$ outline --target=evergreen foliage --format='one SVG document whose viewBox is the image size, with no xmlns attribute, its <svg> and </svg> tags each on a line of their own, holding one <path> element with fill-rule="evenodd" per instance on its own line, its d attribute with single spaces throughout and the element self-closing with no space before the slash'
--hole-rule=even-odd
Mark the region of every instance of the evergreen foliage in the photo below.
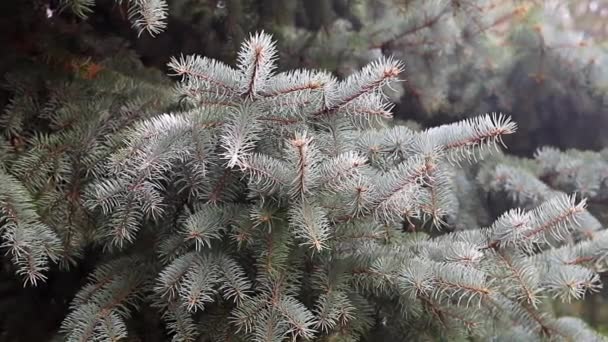
<svg viewBox="0 0 608 342">
<path fill-rule="evenodd" d="M 528 182 L 523 189 L 539 192 L 535 197 L 513 196 L 523 208 L 509 210 L 485 228 L 452 231 L 451 222 L 461 220 L 458 176 L 469 163 L 488 157 L 517 126 L 508 117 L 496 113 L 423 130 L 390 124 L 391 106 L 383 90 L 398 82 L 404 66 L 393 58 L 381 58 L 341 81 L 325 71 L 307 70 L 276 72 L 277 48 L 268 34 L 252 35 L 240 48 L 236 68 L 195 54 L 172 59 L 168 67 L 181 79 L 172 91 L 177 104 L 170 108 L 166 88 L 109 71 L 99 73 L 90 91 L 77 79 L 61 88 L 43 105 L 15 83 L 16 95 L 1 120 L 10 143 L 3 149 L 0 193 L 2 246 L 26 286 L 42 284 L 53 261 L 65 267 L 77 264 L 85 248 L 98 245 L 104 256 L 70 303 L 70 312 L 61 324 L 61 338 L 68 341 L 115 341 L 132 337 L 134 317 L 155 308 L 173 341 L 394 340 L 462 339 L 483 340 L 603 340 L 577 318 L 552 316 L 547 307 L 549 300 L 575 301 L 600 288 L 599 275 L 606 263 L 605 233 L 586 209 L 586 199 L 543 189 L 543 182 L 513 173 L 515 182 L 491 172 L 507 168 L 491 162 L 479 175 L 482 186 L 513 194 L 517 180 Z M 547 175 L 562 167 L 554 150 L 542 150 L 538 155 L 546 164 Z M 24 120 L 46 120 L 51 131 L 28 130 Z"/>
<path fill-rule="evenodd" d="M 126 0 L 127 8 L 127 16 L 133 27 L 140 35 L 145 31 L 153 36 L 159 34 L 166 26 L 166 20 L 168 16 L 168 6 L 166 0 Z M 95 0 L 59 0 L 60 4 L 59 10 L 68 9 L 78 17 L 85 19 L 92 13 L 95 5 Z M 118 5 L 122 6 L 123 0 L 114 0 Z"/>
<path fill-rule="evenodd" d="M 591 33 L 593 27 L 600 27 L 606 12 L 603 1 L 574 1 L 560 0 L 538 1 L 515 1 L 471 0 L 462 1 L 424 0 L 370 0 L 351 5 L 362 25 L 354 25 L 349 21 L 337 18 L 328 23 L 326 31 L 318 32 L 291 26 L 281 29 L 282 41 L 292 60 L 303 60 L 310 65 L 320 65 L 346 75 L 371 60 L 390 54 L 406 62 L 415 71 L 391 97 L 401 104 L 395 113 L 396 117 L 411 119 L 423 124 L 435 124 L 469 116 L 473 113 L 499 111 L 511 113 L 525 139 L 508 139 L 511 151 L 521 154 L 531 154 L 537 146 L 549 144 L 565 148 L 600 149 L 606 146 L 603 131 L 608 124 L 604 115 L 599 114 L 605 110 L 607 78 L 605 45 L 602 36 Z M 593 133 L 583 137 L 569 133 L 572 128 Z M 579 19 L 576 14 L 596 9 L 595 19 L 590 15 Z"/>
<path fill-rule="evenodd" d="M 85 263 L 90 262 L 96 243 L 96 225 L 93 217 L 84 206 L 81 197 L 86 186 L 99 176 L 100 166 L 121 140 L 120 130 L 138 120 L 157 113 L 168 105 L 171 87 L 160 73 L 144 68 L 134 54 L 117 51 L 113 57 L 95 60 L 57 50 L 35 59 L 25 61 L 6 75 L 2 87 L 11 92 L 11 99 L 0 115 L 0 132 L 2 139 L 0 146 L 0 207 L 0 230 L 2 253 L 6 261 L 0 268 L 2 293 L 0 303 L 0 340 L 20 340 L 19 336 L 32 336 L 30 340 L 43 333 L 45 324 L 56 319 L 64 296 L 71 299 L 71 289 L 79 284 L 73 282 Z M 24 323 L 33 324 L 26 318 L 33 303 L 44 314 L 29 333 L 23 334 Z M 43 291 L 18 290 L 12 285 L 10 273 L 15 272 L 24 286 L 35 285 Z M 96 39 L 96 45 L 104 42 Z"/>
<path fill-rule="evenodd" d="M 605 108 L 607 79 L 605 49 L 600 31 L 606 10 L 603 0 L 570 1 L 566 0 L 509 0 L 505 1 L 485 0 L 376 0 L 356 1 L 334 0 L 237 0 L 221 1 L 175 0 L 170 3 L 171 26 L 160 39 L 153 42 L 147 39 L 137 44 L 139 53 L 147 60 L 164 65 L 167 59 L 181 51 L 202 51 L 225 62 L 232 62 L 237 45 L 246 37 L 245 33 L 264 28 L 272 32 L 280 41 L 283 65 L 290 68 L 321 67 L 341 75 L 349 75 L 370 61 L 383 56 L 395 55 L 419 72 L 410 75 L 408 81 L 395 87 L 397 91 L 387 93 L 398 106 L 394 112 L 397 118 L 413 119 L 424 125 L 434 125 L 489 111 L 507 112 L 513 116 L 524 139 L 507 139 L 511 152 L 530 155 L 539 145 L 551 145 L 563 148 L 600 149 L 607 145 L 603 131 L 608 121 L 602 113 Z M 117 22 L 126 21 L 126 13 L 122 15 L 106 6 L 104 14 L 109 11 Z M 569 133 L 572 128 L 592 133 L 583 137 Z"/>
</svg>

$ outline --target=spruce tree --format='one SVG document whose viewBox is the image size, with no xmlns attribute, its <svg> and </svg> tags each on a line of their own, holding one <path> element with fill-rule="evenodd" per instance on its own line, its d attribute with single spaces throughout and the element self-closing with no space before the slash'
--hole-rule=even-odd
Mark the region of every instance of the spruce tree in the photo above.
<svg viewBox="0 0 608 342">
<path fill-rule="evenodd" d="M 177 56 L 169 64 L 172 74 L 182 78 L 173 90 L 175 105 L 169 106 L 165 88 L 135 82 L 121 89 L 108 82 L 109 100 L 125 89 L 143 90 L 135 104 L 116 107 L 91 97 L 69 99 L 80 109 L 92 107 L 90 120 L 78 120 L 69 106 L 47 111 L 52 133 L 22 131 L 23 114 L 8 111 L 3 120 L 12 123 L 6 136 L 29 138 L 20 151 L 13 142 L 3 147 L 0 196 L 2 246 L 25 286 L 40 286 L 52 264 L 77 265 L 87 247 L 101 251 L 96 267 L 71 302 L 70 311 L 61 324 L 59 339 L 70 341 L 117 341 L 137 336 L 130 323 L 139 315 L 154 311 L 162 317 L 167 335 L 175 341 L 256 341 L 319 340 L 323 341 L 468 339 L 477 340 L 603 340 L 582 321 L 572 317 L 553 317 L 548 307 L 551 299 L 575 301 L 600 288 L 598 272 L 605 261 L 605 233 L 588 234 L 592 220 L 584 199 L 562 193 L 547 193 L 521 208 L 507 211 L 488 227 L 453 230 L 450 224 L 463 208 L 455 175 L 500 147 L 503 136 L 515 133 L 516 125 L 506 115 L 492 114 L 422 130 L 391 124 L 391 106 L 383 91 L 400 79 L 404 66 L 394 58 L 382 58 L 341 81 L 325 71 L 307 70 L 276 72 L 277 48 L 269 35 L 259 32 L 243 43 L 235 68 L 199 55 Z M 150 106 L 167 112 L 156 115 L 149 111 Z M 57 99 L 49 104 L 67 103 Z"/>
</svg>

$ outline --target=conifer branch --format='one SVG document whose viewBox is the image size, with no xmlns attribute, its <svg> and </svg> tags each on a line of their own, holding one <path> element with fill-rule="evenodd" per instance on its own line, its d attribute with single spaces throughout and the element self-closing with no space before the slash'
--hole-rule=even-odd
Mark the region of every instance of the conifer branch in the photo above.
<svg viewBox="0 0 608 342">
<path fill-rule="evenodd" d="M 277 53 L 275 44 L 267 33 L 262 32 L 251 36 L 247 41 L 243 43 L 242 47 L 238 54 L 238 68 L 242 75 L 240 89 L 240 93 L 246 97 L 256 97 L 260 93 L 264 91 L 271 76 L 275 68 L 275 61 L 277 57 Z"/>
<path fill-rule="evenodd" d="M 140 36 L 145 30 L 152 36 L 156 35 L 163 31 L 166 27 L 166 20 L 168 15 L 167 4 L 165 0 L 130 0 L 130 5 L 128 13 L 129 20 L 132 22 L 133 27 L 137 30 Z"/>
<path fill-rule="evenodd" d="M 327 95 L 327 104 L 323 110 L 312 114 L 315 117 L 324 116 L 330 114 L 367 94 L 382 94 L 382 88 L 391 82 L 396 81 L 398 76 L 403 70 L 403 66 L 400 62 L 392 58 L 385 58 L 371 63 L 360 71 L 333 87 Z"/>
<path fill-rule="evenodd" d="M 473 159 L 486 148 L 494 147 L 498 144 L 504 144 L 502 141 L 502 136 L 512 134 L 515 132 L 517 126 L 507 117 L 501 114 L 492 113 L 492 116 L 488 115 L 478 117 L 462 121 L 452 124 L 431 128 L 421 133 L 427 136 L 427 138 L 445 151 L 450 161 L 456 163 L 462 159 L 470 160 Z"/>
</svg>

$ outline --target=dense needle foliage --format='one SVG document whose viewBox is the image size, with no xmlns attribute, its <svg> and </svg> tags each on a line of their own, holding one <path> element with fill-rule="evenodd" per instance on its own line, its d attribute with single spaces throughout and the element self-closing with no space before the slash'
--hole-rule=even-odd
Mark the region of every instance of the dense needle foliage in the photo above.
<svg viewBox="0 0 608 342">
<path fill-rule="evenodd" d="M 2 117 L 9 141 L 2 150 L 0 201 L 2 246 L 25 286 L 41 286 L 55 262 L 68 270 L 78 265 L 86 248 L 98 246 L 102 257 L 70 304 L 70 312 L 60 325 L 60 338 L 69 341 L 114 341 L 134 337 L 138 331 L 129 325 L 141 315 L 157 312 L 165 323 L 165 333 L 175 341 L 216 340 L 271 341 L 316 339 L 330 341 L 459 339 L 554 340 L 601 340 L 584 322 L 572 317 L 553 317 L 547 307 L 550 299 L 573 301 L 600 288 L 598 273 L 605 263 L 607 237 L 586 208 L 586 200 L 549 190 L 501 216 L 488 227 L 465 226 L 467 198 L 460 198 L 459 176 L 472 164 L 498 149 L 503 136 L 515 133 L 516 125 L 505 115 L 493 114 L 423 130 L 391 124 L 391 106 L 383 91 L 402 78 L 403 64 L 392 58 L 381 58 L 343 80 L 317 69 L 276 72 L 277 50 L 270 36 L 260 32 L 242 44 L 236 68 L 198 55 L 179 56 L 169 62 L 171 73 L 181 79 L 172 92 L 151 78 L 139 80 L 106 70 L 96 77 L 89 97 L 83 87 L 92 77 L 88 67 L 81 83 L 72 81 L 50 95 L 44 107 L 30 93 L 17 91 L 11 106 Z M 489 184 L 488 192 L 510 191 L 510 177 L 523 177 L 494 160 L 478 174 L 483 187 Z M 51 124 L 49 132 L 33 132 L 23 127 L 26 120 L 42 120 Z M 541 160 L 556 160 L 552 151 L 538 152 Z M 170 92 L 177 103 L 170 109 Z M 89 120 L 75 118 L 89 113 Z"/>
</svg>

